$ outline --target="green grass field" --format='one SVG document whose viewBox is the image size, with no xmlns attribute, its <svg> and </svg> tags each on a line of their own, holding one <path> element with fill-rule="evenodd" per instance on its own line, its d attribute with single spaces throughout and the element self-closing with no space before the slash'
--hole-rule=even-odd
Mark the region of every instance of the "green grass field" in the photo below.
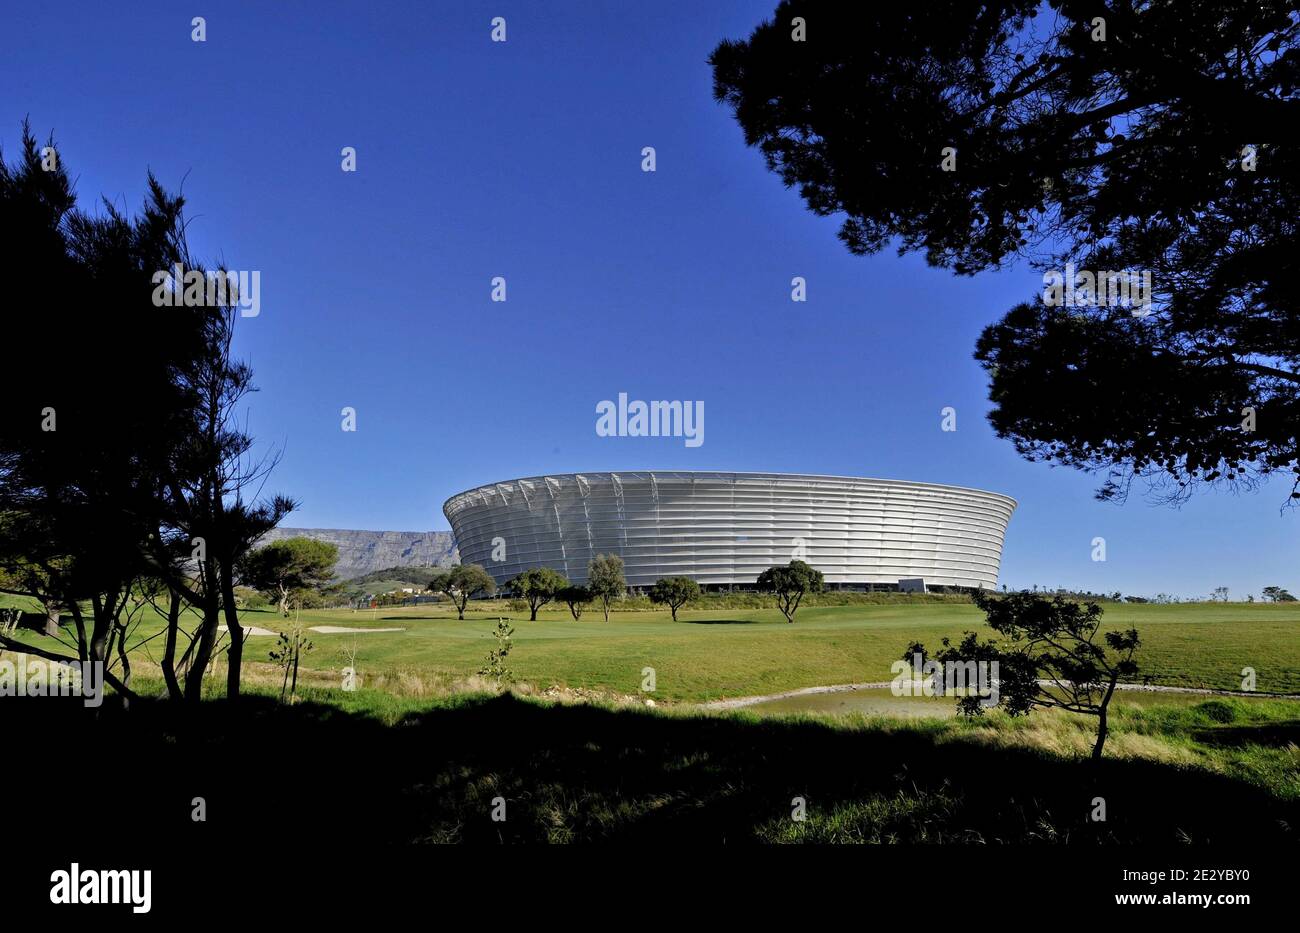
<svg viewBox="0 0 1300 933">
<path fill-rule="evenodd" d="M 804 607 L 791 625 L 775 610 L 686 610 L 675 624 L 667 612 L 614 612 L 606 624 L 599 612 L 588 611 L 576 624 L 565 610 L 544 609 L 535 623 L 501 603 L 474 606 L 462 623 L 451 610 L 436 606 L 393 609 L 302 611 L 298 622 L 304 627 L 323 625 L 365 628 L 405 628 L 401 633 L 307 634 L 316 647 L 303 658 L 304 678 L 328 686 L 344 665 L 344 649 L 356 645 L 358 669 L 367 684 L 417 685 L 422 679 L 454 681 L 471 677 L 485 662 L 497 617 L 511 618 L 515 631 L 509 665 L 517 679 L 543 690 L 551 686 L 639 696 L 644 667 L 655 670 L 657 702 L 690 702 L 773 693 L 809 686 L 891 680 L 890 666 L 914 638 L 936 647 L 940 639 L 970 629 L 986 632 L 982 614 L 972 605 L 923 603 L 887 605 Z M 1300 693 L 1300 604 L 1203 604 L 1165 605 L 1107 604 L 1103 623 L 1115 627 L 1137 626 L 1143 642 L 1139 657 L 1143 672 L 1160 685 L 1241 690 L 1243 668 L 1254 668 L 1260 693 Z M 161 630 L 160 620 L 150 617 L 138 628 L 134 657 L 145 662 L 160 655 L 161 638 L 140 644 Z M 246 611 L 244 623 L 277 631 L 294 624 L 271 611 Z M 255 673 L 276 640 L 264 635 L 250 639 L 244 656 Z"/>
<path fill-rule="evenodd" d="M 551 685 L 638 694 L 645 667 L 655 668 L 656 700 L 693 701 L 763 694 L 816 685 L 891 680 L 890 666 L 914 638 L 936 647 L 941 638 L 983 628 L 983 616 L 973 605 L 919 605 L 804 608 L 790 625 L 774 610 L 686 611 L 675 624 L 667 612 L 613 613 L 609 623 L 590 611 L 576 624 L 565 611 L 543 611 L 535 624 L 519 613 L 475 611 L 462 623 L 451 612 L 428 608 L 302 613 L 301 624 L 370 627 L 406 627 L 406 632 L 347 635 L 311 635 L 316 648 L 307 658 L 307 667 L 328 672 L 342 668 L 342 648 L 356 644 L 359 671 L 384 674 L 432 672 L 453 677 L 471 675 L 483 665 L 498 616 L 510 617 L 515 631 L 509 665 L 519 679 L 543 688 Z M 1115 627 L 1137 626 L 1144 641 L 1139 661 L 1156 684 L 1240 690 L 1243 667 L 1255 668 L 1259 692 L 1300 693 L 1300 607 L 1194 604 L 1163 606 L 1108 606 L 1104 622 Z M 248 613 L 250 623 L 274 630 L 284 626 L 274 613 Z M 258 641 L 254 638 L 250 659 L 263 657 Z"/>
</svg>

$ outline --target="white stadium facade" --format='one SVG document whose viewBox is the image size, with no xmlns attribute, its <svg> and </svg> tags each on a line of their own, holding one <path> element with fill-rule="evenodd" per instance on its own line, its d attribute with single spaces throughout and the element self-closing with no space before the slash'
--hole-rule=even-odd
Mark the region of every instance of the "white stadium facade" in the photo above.
<svg viewBox="0 0 1300 933">
<path fill-rule="evenodd" d="M 1005 531 L 1017 502 L 1006 495 L 963 487 L 891 480 L 799 474 L 653 471 L 556 474 L 490 483 L 453 496 L 443 505 L 464 564 L 482 564 L 500 585 L 529 568 L 551 566 L 575 583 L 585 583 L 589 559 L 601 553 L 621 555 L 629 587 L 648 587 L 661 577 L 685 575 L 710 590 L 752 588 L 761 571 L 798 557 L 823 573 L 829 589 L 858 590 L 996 588 Z"/>
</svg>

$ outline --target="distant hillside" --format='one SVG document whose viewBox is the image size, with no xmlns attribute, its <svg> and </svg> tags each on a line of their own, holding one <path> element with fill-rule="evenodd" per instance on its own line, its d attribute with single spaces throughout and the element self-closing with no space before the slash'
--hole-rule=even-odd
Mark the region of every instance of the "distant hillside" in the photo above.
<svg viewBox="0 0 1300 933">
<path fill-rule="evenodd" d="M 401 567 L 442 567 L 457 563 L 458 557 L 450 531 L 414 532 L 287 528 L 280 527 L 267 534 L 259 543 L 263 544 L 292 537 L 305 537 L 328 542 L 337 546 L 339 551 L 337 571 L 340 578 L 349 579 L 378 571 Z"/>
<path fill-rule="evenodd" d="M 354 585 L 365 585 L 390 581 L 399 581 L 406 584 L 417 584 L 423 587 L 427 587 L 434 575 L 440 572 L 440 568 L 406 567 L 399 566 L 379 570 L 355 577 L 350 581 Z"/>
<path fill-rule="evenodd" d="M 437 568 L 409 567 L 393 567 L 383 569 L 352 578 L 345 583 L 345 592 L 355 595 L 370 593 L 382 593 L 406 587 L 414 587 L 420 589 L 427 589 L 433 576 L 441 571 Z"/>
</svg>

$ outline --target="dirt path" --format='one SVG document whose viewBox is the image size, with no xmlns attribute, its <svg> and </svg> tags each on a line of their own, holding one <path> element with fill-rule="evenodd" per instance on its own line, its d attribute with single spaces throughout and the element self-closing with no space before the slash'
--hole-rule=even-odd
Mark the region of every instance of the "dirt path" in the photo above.
<svg viewBox="0 0 1300 933">
<path fill-rule="evenodd" d="M 698 704 L 699 708 L 707 710 L 725 710 L 741 708 L 765 702 L 806 695 L 846 692 L 869 689 L 888 689 L 892 682 L 874 682 L 810 687 L 797 689 L 773 694 L 712 701 Z"/>
<path fill-rule="evenodd" d="M 808 687 L 773 694 L 712 701 L 696 705 L 702 710 L 728 710 L 742 708 L 766 702 L 806 695 L 834 693 L 873 689 L 889 689 L 893 682 L 870 682 L 861 683 Z M 1161 693 L 1191 694 L 1196 695 L 1300 700 L 1300 694 L 1249 693 L 1245 692 L 1203 688 L 1189 688 L 1159 685 L 1131 684 L 1121 683 L 1116 685 L 1116 690 Z"/>
</svg>

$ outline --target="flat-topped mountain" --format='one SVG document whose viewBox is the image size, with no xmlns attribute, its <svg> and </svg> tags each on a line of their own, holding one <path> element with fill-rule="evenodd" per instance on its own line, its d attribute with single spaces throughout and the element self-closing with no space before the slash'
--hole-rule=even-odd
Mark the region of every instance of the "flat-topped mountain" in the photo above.
<svg viewBox="0 0 1300 933">
<path fill-rule="evenodd" d="M 349 579 L 382 569 L 397 567 L 431 567 L 450 566 L 459 560 L 450 531 L 419 532 L 289 528 L 281 527 L 270 531 L 258 544 L 265 544 L 291 537 L 304 537 L 328 542 L 337 546 L 339 551 L 337 574 L 341 579 Z"/>
</svg>

